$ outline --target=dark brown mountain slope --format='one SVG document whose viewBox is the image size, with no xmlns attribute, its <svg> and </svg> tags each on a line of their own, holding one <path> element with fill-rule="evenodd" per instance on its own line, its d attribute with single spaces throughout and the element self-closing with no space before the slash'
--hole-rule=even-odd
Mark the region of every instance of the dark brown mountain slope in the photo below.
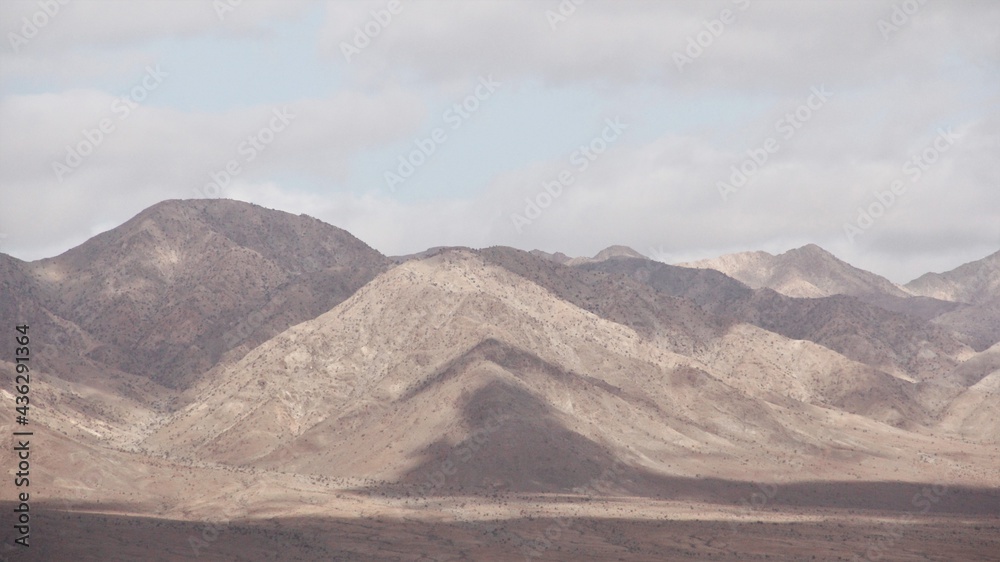
<svg viewBox="0 0 1000 562">
<path fill-rule="evenodd" d="M 944 311 L 932 319 L 936 324 L 948 328 L 961 335 L 964 341 L 978 351 L 984 350 L 1000 341 L 1000 251 L 981 259 L 965 264 L 946 273 L 928 273 L 906 284 L 906 289 L 914 294 L 955 302 L 954 309 Z"/>
<path fill-rule="evenodd" d="M 755 290 L 717 271 L 673 266 L 649 260 L 626 258 L 614 258 L 603 262 L 581 265 L 582 269 L 623 274 L 643 282 L 660 293 L 690 300 L 711 314 L 733 318 L 791 338 L 813 341 L 852 359 L 905 378 L 922 379 L 950 370 L 972 355 L 973 351 L 950 335 L 946 330 L 907 315 L 891 312 L 844 295 L 819 298 L 791 298 L 768 289 Z"/>
<path fill-rule="evenodd" d="M 659 336 L 672 352 L 688 353 L 701 348 L 709 341 L 723 334 L 734 320 L 706 313 L 686 300 L 652 290 L 649 286 L 629 276 L 604 271 L 599 268 L 568 267 L 539 255 L 507 247 L 485 248 L 476 252 L 486 261 L 504 268 L 549 290 L 556 296 L 572 304 L 606 319 L 628 326 L 649 337 Z"/>
<path fill-rule="evenodd" d="M 856 451 L 881 451 L 886 440 L 923 438 L 882 422 L 903 425 L 924 416 L 907 394 L 912 385 L 809 342 L 794 341 L 743 323 L 731 326 L 693 357 L 667 351 L 660 340 L 583 310 L 526 278 L 469 251 L 459 250 L 405 263 L 381 275 L 332 310 L 286 331 L 206 378 L 187 394 L 191 401 L 141 442 L 143 447 L 180 456 L 254 468 L 349 479 L 418 484 L 436 464 L 456 455 L 449 485 L 459 489 L 566 492 L 593 479 L 619 460 L 625 464 L 620 488 L 634 493 L 655 494 L 656 486 L 643 473 L 697 475 L 732 470 L 745 458 L 756 467 L 781 467 L 790 458 L 829 463 L 823 452 L 846 446 Z M 459 457 L 483 429 L 490 430 L 469 461 Z M 838 460 L 854 466 L 854 451 Z"/>
<path fill-rule="evenodd" d="M 76 323 L 100 344 L 86 352 L 88 357 L 119 369 L 148 377 L 169 387 L 179 388 L 218 362 L 224 353 L 239 346 L 241 353 L 291 325 L 314 317 L 340 302 L 391 264 L 386 258 L 345 231 L 309 217 L 290 214 L 232 200 L 165 201 L 147 209 L 118 228 L 99 235 L 57 257 L 25 264 L 45 301 L 58 314 Z"/>
</svg>

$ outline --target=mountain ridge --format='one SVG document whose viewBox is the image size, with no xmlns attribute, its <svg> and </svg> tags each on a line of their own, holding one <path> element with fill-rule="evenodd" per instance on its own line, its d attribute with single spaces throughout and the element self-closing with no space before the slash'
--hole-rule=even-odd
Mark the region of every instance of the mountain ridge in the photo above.
<svg viewBox="0 0 1000 562">
<path fill-rule="evenodd" d="M 815 244 L 808 244 L 776 255 L 761 251 L 728 254 L 714 258 L 678 264 L 683 267 L 715 269 L 743 282 L 752 288 L 769 288 L 788 296 L 806 298 L 845 294 L 853 296 L 865 296 L 875 294 L 883 294 L 900 297 L 910 296 L 905 290 L 885 278 L 850 265 Z"/>
</svg>

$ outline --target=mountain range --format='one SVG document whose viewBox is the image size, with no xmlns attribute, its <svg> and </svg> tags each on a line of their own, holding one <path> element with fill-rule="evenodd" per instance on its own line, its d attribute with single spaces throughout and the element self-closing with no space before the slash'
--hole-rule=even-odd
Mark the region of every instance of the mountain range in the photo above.
<svg viewBox="0 0 1000 562">
<path fill-rule="evenodd" d="M 949 491 L 934 498 L 935 512 L 997 530 L 1000 511 L 1000 252 L 944 273 L 928 273 L 902 286 L 852 266 L 813 244 L 776 256 L 756 251 L 676 266 L 654 261 L 627 247 L 612 246 L 591 258 L 509 248 L 439 247 L 408 256 L 386 257 L 349 233 L 313 218 L 229 200 L 164 201 L 59 256 L 28 263 L 0 253 L 0 311 L 5 329 L 29 323 L 32 342 L 31 424 L 41 445 L 31 478 L 38 509 L 73 540 L 48 541 L 33 554 L 54 560 L 79 555 L 86 547 L 115 559 L 145 523 L 160 520 L 180 541 L 162 551 L 165 560 L 189 557 L 191 526 L 222 512 L 238 531 L 219 541 L 194 534 L 218 559 L 261 559 L 282 541 L 302 559 L 436 559 L 460 559 L 473 546 L 504 559 L 519 551 L 541 559 L 578 559 L 581 549 L 623 559 L 685 559 L 731 551 L 714 545 L 666 546 L 650 536 L 622 542 L 601 523 L 671 520 L 693 505 L 710 521 L 741 520 L 740 499 L 760 497 L 772 517 L 879 517 L 911 511 L 913 491 L 937 485 Z M 540 522 L 563 513 L 592 528 L 590 535 L 567 531 L 559 548 Z M 990 552 L 997 543 L 969 526 L 960 528 L 967 554 Z M 11 381 L 15 374 L 13 337 L 4 339 L 0 369 Z M 110 538 L 103 546 L 86 539 L 96 520 L 103 516 Z M 334 546 L 315 529 L 334 529 L 348 539 Z M 419 539 L 409 536 L 414 528 L 448 525 Z M 825 543 L 838 556 L 848 556 L 853 545 Z M 908 537 L 897 540 L 900 552 L 919 547 Z M 0 391 L 13 408 L 10 386 Z M 10 449 L 1 462 L 17 465 Z M 60 519 L 75 512 L 77 525 Z"/>
</svg>

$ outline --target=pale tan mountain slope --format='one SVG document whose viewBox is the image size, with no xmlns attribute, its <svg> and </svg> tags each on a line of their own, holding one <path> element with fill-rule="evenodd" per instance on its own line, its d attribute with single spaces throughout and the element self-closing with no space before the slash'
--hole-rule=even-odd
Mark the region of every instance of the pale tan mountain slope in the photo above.
<svg viewBox="0 0 1000 562">
<path fill-rule="evenodd" d="M 976 350 L 984 350 L 1000 341 L 1000 251 L 980 260 L 965 264 L 951 271 L 943 273 L 928 273 L 912 281 L 905 286 L 908 291 L 926 298 L 944 299 L 956 303 L 953 309 L 943 311 L 932 319 L 934 323 L 960 334 L 966 342 Z"/>
<path fill-rule="evenodd" d="M 942 417 L 940 427 L 946 431 L 960 435 L 966 439 L 985 442 L 1000 443 L 1000 369 L 994 371 L 961 393 L 949 404 Z"/>
<path fill-rule="evenodd" d="M 976 384 L 984 378 L 996 371 L 1000 370 L 1000 342 L 990 348 L 979 353 L 958 366 L 944 378 L 948 381 L 959 385 L 963 387 L 970 387 Z"/>
<path fill-rule="evenodd" d="M 808 245 L 776 255 L 761 251 L 737 253 L 694 262 L 677 264 L 684 267 L 715 269 L 746 284 L 752 288 L 769 288 L 788 296 L 812 298 L 842 294 L 855 296 L 886 295 L 901 297 L 910 296 L 907 292 L 892 282 L 875 274 L 856 268 L 840 260 L 815 244 Z"/>
<path fill-rule="evenodd" d="M 963 342 L 977 351 L 981 351 L 1000 341 L 1000 276 L 997 272 L 997 253 L 944 274 L 929 274 L 900 287 L 881 277 L 846 264 L 817 246 L 811 244 L 776 256 L 763 252 L 738 253 L 681 265 L 685 267 L 708 268 L 720 271 L 754 288 L 769 288 L 788 296 L 813 298 L 842 294 L 852 296 L 885 309 L 904 313 L 921 320 L 928 320 L 954 333 Z"/>
<path fill-rule="evenodd" d="M 951 371 L 919 384 L 917 398 L 933 416 L 939 428 L 946 432 L 958 434 L 964 438 L 976 441 L 997 441 L 1000 437 L 1000 384 L 1000 343 L 977 354 Z"/>
<path fill-rule="evenodd" d="M 716 342 L 704 357 L 725 370 L 720 378 L 704 362 L 667 351 L 628 327 L 598 317 L 560 299 L 548 291 L 467 251 L 451 251 L 420 261 L 409 261 L 383 274 L 328 313 L 294 327 L 250 352 L 234 365 L 221 367 L 187 393 L 191 401 L 142 445 L 181 456 L 345 478 L 368 478 L 380 481 L 418 481 L 453 452 L 467 450 L 474 460 L 450 459 L 459 466 L 450 486 L 531 491 L 569 490 L 620 460 L 629 468 L 623 486 L 634 493 L 648 493 L 664 473 L 703 474 L 733 469 L 734 459 L 752 457 L 763 466 L 785 465 L 796 450 L 806 455 L 850 446 L 856 455 L 880 450 L 880 442 L 923 438 L 862 417 L 830 409 L 842 407 L 894 420 L 907 413 L 896 390 L 904 382 L 853 362 L 810 342 L 797 342 L 742 324 Z"/>
<path fill-rule="evenodd" d="M 478 255 L 544 287 L 560 298 L 604 318 L 630 327 L 668 350 L 694 357 L 701 357 L 718 349 L 718 342 L 734 333 L 739 319 L 735 300 L 746 293 L 756 294 L 744 285 L 715 271 L 680 268 L 622 254 L 572 267 L 563 267 L 528 253 L 506 247 L 493 247 L 478 251 Z M 763 386 L 777 395 L 788 396 L 793 385 L 787 385 L 780 379 L 797 367 L 787 365 L 787 357 L 804 355 L 806 361 L 821 366 L 805 384 L 807 401 L 836 406 L 894 423 L 909 425 L 926 423 L 929 419 L 926 410 L 913 402 L 914 385 L 893 378 L 877 369 L 865 368 L 825 350 L 811 347 L 804 351 L 800 344 L 758 330 L 753 337 L 741 339 L 722 356 L 734 355 L 776 371 L 772 379 L 759 369 L 755 372 L 756 387 L 733 385 L 745 390 Z M 925 334 L 917 329 L 910 340 L 904 330 L 892 331 L 884 337 L 899 347 L 914 346 L 908 353 L 913 355 L 922 350 L 937 350 L 942 354 L 920 358 L 922 373 L 949 370 L 973 352 L 944 334 L 934 344 L 918 339 Z M 683 300 L 660 288 L 679 280 L 671 272 L 680 273 Z M 707 302 L 722 303 L 709 315 L 688 301 L 688 296 L 700 304 Z M 801 306 L 791 308 L 811 308 L 812 299 L 792 299 L 769 292 L 773 295 Z M 894 316 L 880 309 L 857 303 L 859 307 L 878 316 Z M 822 344 L 837 339 L 818 329 L 813 333 Z M 786 328 L 800 321 L 801 313 L 785 321 Z M 868 328 L 864 334 L 874 336 L 883 325 Z M 832 321 L 829 333 L 837 333 L 840 323 Z M 892 373 L 906 378 L 906 370 L 897 367 Z M 874 352 L 872 362 L 885 363 L 884 358 Z M 853 327 L 844 326 L 843 333 L 857 335 Z M 724 373 L 733 373 L 734 365 L 725 364 Z M 962 357 L 945 356 L 943 349 Z M 917 324 L 905 317 L 897 317 L 901 321 Z M 864 324 L 868 318 L 857 318 L 858 323 Z M 797 334 L 793 339 L 810 339 Z M 893 337 L 903 340 L 906 344 L 897 343 Z M 634 271 L 625 264 L 640 267 Z M 751 322 L 758 319 L 750 313 Z"/>
<path fill-rule="evenodd" d="M 444 365 L 474 351 L 481 343 L 492 339 L 512 348 L 530 350 L 566 370 L 585 372 L 607 369 L 618 373 L 625 362 L 652 362 L 660 370 L 690 364 L 690 359 L 657 349 L 624 326 L 601 319 L 560 300 L 547 291 L 510 272 L 488 264 L 466 252 L 448 252 L 426 260 L 408 262 L 384 274 L 325 315 L 295 327 L 249 353 L 240 362 L 208 378 L 190 394 L 203 399 L 182 412 L 161 433 L 172 442 L 184 435 L 193 442 L 199 435 L 188 431 L 190 424 L 198 424 L 193 414 L 202 411 L 216 419 L 209 424 L 218 433 L 202 436 L 199 446 L 248 436 L 245 428 L 226 433 L 246 416 L 274 421 L 292 432 L 303 431 L 335 413 L 359 411 L 401 398 L 425 380 L 435 376 Z M 269 451 L 286 437 L 265 434 L 273 428 L 265 428 L 260 438 L 265 441 L 251 449 L 229 447 L 252 459 L 254 450 Z M 259 401 L 260 394 L 275 397 L 268 402 Z"/>
<path fill-rule="evenodd" d="M 1000 250 L 979 260 L 967 263 L 945 273 L 927 273 L 906 284 L 905 288 L 913 294 L 950 301 L 969 303 L 982 303 L 994 301 L 1000 296 Z"/>
<path fill-rule="evenodd" d="M 747 324 L 738 324 L 707 350 L 695 356 L 710 366 L 713 372 L 724 382 L 742 390 L 750 395 L 774 401 L 780 396 L 815 405 L 854 413 L 897 426 L 916 430 L 931 421 L 930 414 L 916 401 L 917 385 L 852 361 L 826 348 L 808 341 L 791 340 L 772 332 Z"/>
<path fill-rule="evenodd" d="M 624 257 L 644 258 L 646 257 L 629 247 L 621 245 L 614 245 L 606 248 L 597 253 L 594 257 L 590 258 L 586 257 L 578 257 L 563 261 L 564 265 L 573 266 L 604 261 L 613 257 Z"/>
<path fill-rule="evenodd" d="M 54 375 L 31 364 L 28 418 L 33 430 L 41 426 L 83 445 L 127 450 L 132 449 L 153 428 L 160 424 L 176 398 L 176 392 L 158 385 L 148 379 L 113 370 L 107 367 L 83 363 L 75 366 L 73 380 Z M 13 384 L 15 373 L 15 363 L 0 362 L 0 375 Z M 0 388 L 0 395 L 13 413 L 14 407 L 13 388 Z"/>
<path fill-rule="evenodd" d="M 59 256 L 26 264 L 26 269 L 35 280 L 47 306 L 78 325 L 100 344 L 86 351 L 86 357 L 118 369 L 148 377 L 167 386 L 180 388 L 216 363 L 228 351 L 237 348 L 236 356 L 291 325 L 325 312 L 390 265 L 388 259 L 344 231 L 317 220 L 229 200 L 166 201 L 149 208 L 121 226 L 97 236 Z"/>
<path fill-rule="evenodd" d="M 752 324 L 793 339 L 805 339 L 822 345 L 852 359 L 900 377 L 912 380 L 923 380 L 951 370 L 975 353 L 946 329 L 908 315 L 888 311 L 846 295 L 812 298 L 797 298 L 785 296 L 770 289 L 753 289 L 717 271 L 673 266 L 645 259 L 615 258 L 598 263 L 582 265 L 578 269 L 621 274 L 645 284 L 659 293 L 689 300 L 711 314 Z"/>
</svg>

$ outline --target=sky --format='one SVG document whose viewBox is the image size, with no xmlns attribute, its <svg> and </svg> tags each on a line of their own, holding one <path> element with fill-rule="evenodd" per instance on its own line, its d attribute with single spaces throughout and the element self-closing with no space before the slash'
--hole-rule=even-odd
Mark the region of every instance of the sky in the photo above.
<svg viewBox="0 0 1000 562">
<path fill-rule="evenodd" d="M 612 244 L 625 244 L 657 260 L 675 263 L 753 249 L 778 253 L 813 242 L 852 264 L 903 283 L 928 271 L 944 271 L 1000 250 L 1000 2 L 921 0 L 764 1 L 432 0 L 335 1 L 191 0 L 167 1 L 3 0 L 0 11 L 0 251 L 28 261 L 56 255 L 164 200 L 224 197 L 318 218 L 345 229 L 388 256 L 444 245 L 507 246 L 589 256 Z"/>
</svg>

